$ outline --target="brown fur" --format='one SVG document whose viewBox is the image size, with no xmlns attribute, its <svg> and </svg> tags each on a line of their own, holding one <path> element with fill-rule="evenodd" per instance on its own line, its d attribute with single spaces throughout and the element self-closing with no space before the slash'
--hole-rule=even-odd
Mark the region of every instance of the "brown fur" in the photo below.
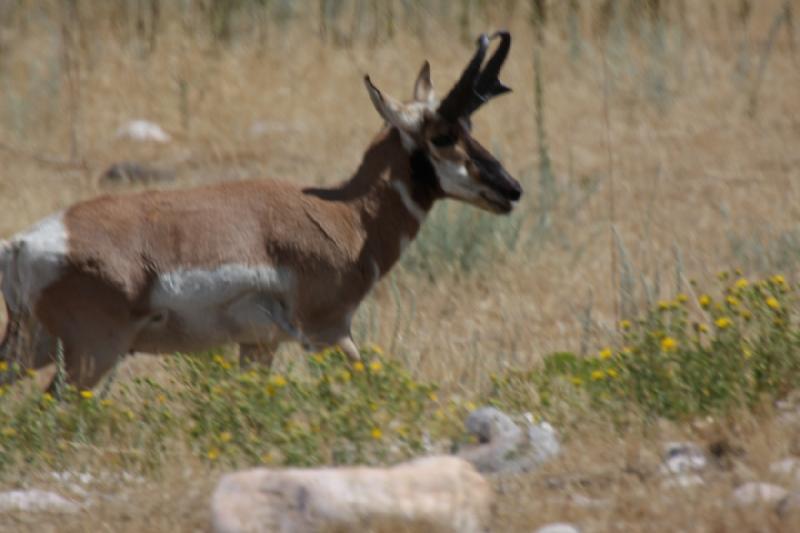
<svg viewBox="0 0 800 533">
<path fill-rule="evenodd" d="M 129 195 L 109 195 L 76 204 L 67 210 L 64 219 L 69 237 L 69 265 L 66 275 L 43 291 L 35 310 L 51 334 L 64 340 L 69 378 L 84 387 L 92 386 L 119 355 L 132 350 L 165 351 L 201 348 L 172 328 L 160 337 L 137 331 L 136 322 L 153 311 L 149 306 L 151 284 L 155 275 L 183 268 L 213 269 L 227 263 L 291 267 L 297 277 L 294 312 L 290 319 L 315 345 L 330 345 L 349 338 L 349 318 L 375 282 L 373 260 L 383 275 L 398 261 L 402 238 L 414 238 L 420 224 L 406 209 L 389 180 L 403 180 L 420 206 L 429 210 L 435 198 L 428 185 L 412 180 L 410 163 L 396 130 L 384 129 L 371 145 L 354 177 L 338 187 L 327 189 L 302 188 L 280 181 L 245 181 L 179 191 L 155 191 Z M 244 349 L 250 358 L 254 346 Z"/>
</svg>

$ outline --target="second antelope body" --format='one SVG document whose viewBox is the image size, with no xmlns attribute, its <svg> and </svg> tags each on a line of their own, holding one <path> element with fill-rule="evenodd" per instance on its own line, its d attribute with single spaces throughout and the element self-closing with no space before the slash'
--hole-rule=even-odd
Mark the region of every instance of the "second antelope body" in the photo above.
<svg viewBox="0 0 800 533">
<path fill-rule="evenodd" d="M 281 181 L 247 181 L 179 191 L 159 191 L 101 197 L 77 204 L 0 243 L 0 272 L 9 321 L 0 351 L 0 359 L 34 369 L 52 363 L 55 339 L 63 342 L 68 381 L 83 389 L 92 387 L 121 356 L 132 351 L 163 352 L 207 349 L 228 342 L 239 342 L 243 358 L 269 364 L 279 344 L 292 339 L 311 349 L 338 345 L 354 360 L 359 355 L 350 333 L 352 315 L 374 284 L 393 267 L 435 202 L 441 198 L 455 198 L 496 213 L 509 213 L 521 194 L 521 187 L 471 135 L 469 117 L 485 101 L 508 90 L 497 78 L 510 46 L 510 35 L 499 31 L 500 45 L 484 66 L 490 37 L 480 36 L 477 51 L 457 83 L 441 102 L 435 96 L 426 61 L 414 86 L 413 101 L 402 103 L 382 94 L 366 77 L 365 82 L 370 98 L 386 124 L 368 148 L 353 178 L 333 188 L 303 188 Z"/>
</svg>

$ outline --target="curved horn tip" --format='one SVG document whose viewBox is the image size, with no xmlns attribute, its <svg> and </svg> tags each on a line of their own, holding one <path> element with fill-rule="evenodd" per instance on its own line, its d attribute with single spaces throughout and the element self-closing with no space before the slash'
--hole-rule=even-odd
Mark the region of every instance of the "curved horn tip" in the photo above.
<svg viewBox="0 0 800 533">
<path fill-rule="evenodd" d="M 490 39 L 490 37 L 485 33 L 481 33 L 477 40 L 477 45 L 480 47 L 488 47 Z"/>
</svg>

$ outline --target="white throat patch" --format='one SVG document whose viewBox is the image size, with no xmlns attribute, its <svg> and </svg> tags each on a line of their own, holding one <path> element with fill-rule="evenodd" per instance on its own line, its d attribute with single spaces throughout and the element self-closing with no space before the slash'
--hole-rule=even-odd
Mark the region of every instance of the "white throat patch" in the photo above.
<svg viewBox="0 0 800 533">
<path fill-rule="evenodd" d="M 432 165 L 434 166 L 441 189 L 448 195 L 459 199 L 470 200 L 478 197 L 478 193 L 470 186 L 471 180 L 466 168 L 465 164 L 458 164 L 448 160 L 439 160 L 431 158 Z"/>
</svg>

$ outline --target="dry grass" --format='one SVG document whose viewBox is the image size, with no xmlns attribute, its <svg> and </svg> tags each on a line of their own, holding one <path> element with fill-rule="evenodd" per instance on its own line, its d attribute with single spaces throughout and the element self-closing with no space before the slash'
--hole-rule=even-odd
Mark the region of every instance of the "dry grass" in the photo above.
<svg viewBox="0 0 800 533">
<path fill-rule="evenodd" d="M 516 40 L 503 77 L 516 91 L 490 104 L 477 118 L 475 132 L 527 186 L 519 214 L 524 245 L 497 254 L 472 273 L 444 264 L 426 277 L 402 267 L 371 298 L 355 329 L 410 361 L 417 375 L 439 382 L 449 394 L 487 388 L 487 374 L 507 366 L 527 366 L 549 351 L 596 347 L 614 331 L 622 298 L 619 286 L 623 264 L 629 264 L 637 302 L 645 299 L 644 285 L 672 294 L 679 278 L 708 280 L 716 271 L 739 266 L 753 273 L 779 271 L 797 282 L 797 222 L 800 203 L 800 59 L 784 26 L 766 53 L 766 38 L 782 1 L 757 2 L 746 28 L 736 21 L 733 1 L 722 2 L 716 19 L 703 3 L 688 3 L 684 25 L 667 24 L 664 50 L 657 51 L 651 34 L 627 30 L 625 44 L 615 48 L 613 37 L 592 36 L 592 18 L 584 12 L 580 58 L 572 60 L 563 20 L 549 25 L 541 53 L 545 128 L 558 198 L 550 202 L 541 190 L 536 132 L 533 56 L 536 42 L 521 5 L 511 19 L 499 9 L 485 21 L 472 21 L 476 32 L 491 27 L 510 26 Z M 152 54 L 105 22 L 107 13 L 82 7 L 80 27 L 71 28 L 64 45 L 59 4 L 54 2 L 15 18 L 0 31 L 0 235 L 8 236 L 50 212 L 102 192 L 95 178 L 110 162 L 132 159 L 151 161 L 177 169 L 179 186 L 243 176 L 277 176 L 305 183 L 331 183 L 348 177 L 380 123 L 361 85 L 366 71 L 385 92 L 405 98 L 422 59 L 431 60 L 435 84 L 445 91 L 471 52 L 458 38 L 459 30 L 435 17 L 427 21 L 424 41 L 402 27 L 393 39 L 337 48 L 317 38 L 313 16 L 255 35 L 248 33 L 222 47 L 199 29 L 200 22 L 163 14 L 163 27 Z M 664 491 L 655 477 L 635 474 L 641 461 L 651 470 L 658 445 L 672 433 L 698 438 L 689 427 L 671 427 L 644 437 L 640 432 L 620 435 L 599 423 L 573 434 L 563 458 L 531 477 L 501 483 L 498 530 L 521 531 L 551 520 L 572 520 L 592 531 L 735 531 L 787 528 L 765 513 L 738 514 L 722 505 L 733 483 L 748 477 L 764 479 L 768 462 L 794 450 L 797 435 L 766 415 L 721 425 L 720 431 L 744 451 L 737 460 L 748 472 L 724 468 L 700 491 Z M 72 518 L 52 517 L 51 530 L 165 531 L 202 529 L 206 522 L 206 499 L 217 473 L 187 458 L 143 486 L 109 486 L 127 497 Z M 173 144 L 143 147 L 112 139 L 121 122 L 139 117 L 157 121 L 175 137 Z M 133 358 L 121 375 L 159 374 L 159 365 L 148 358 Z M 608 500 L 597 509 L 577 509 L 567 498 L 578 492 Z M 47 531 L 37 518 L 19 516 L 5 528 Z M 750 110 L 759 62 L 769 54 L 754 115 Z M 255 139 L 247 132 L 256 119 L 278 125 L 275 131 Z M 4 486 L 32 482 L 40 474 L 19 472 L 21 478 L 3 477 Z M 549 230 L 535 233 L 543 206 L 552 212 Z M 625 245 L 625 257 L 612 244 L 612 224 Z M 586 307 L 592 307 L 588 328 L 580 323 Z M 575 479 L 552 488 L 549 479 Z M 282 361 L 299 353 L 288 348 Z"/>
</svg>

